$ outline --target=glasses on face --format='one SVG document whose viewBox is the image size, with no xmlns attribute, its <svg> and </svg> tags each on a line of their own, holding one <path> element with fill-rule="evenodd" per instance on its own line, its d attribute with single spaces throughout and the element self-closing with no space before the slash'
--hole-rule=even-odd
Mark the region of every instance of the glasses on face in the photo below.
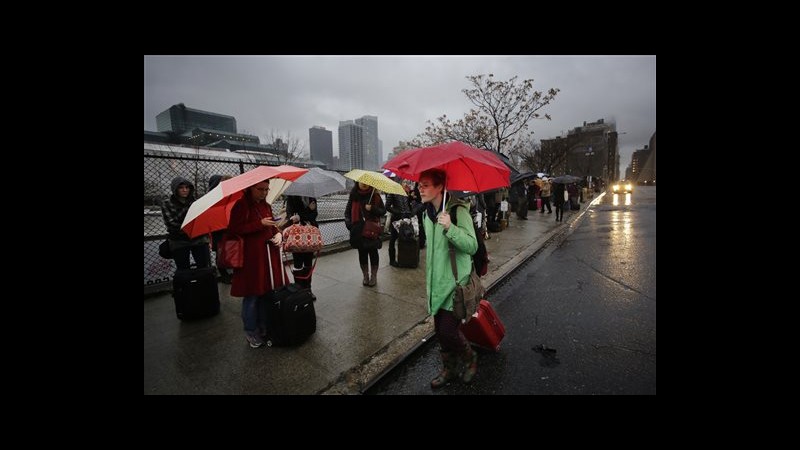
<svg viewBox="0 0 800 450">
<path fill-rule="evenodd" d="M 269 190 L 268 186 L 267 188 L 254 188 L 255 190 L 260 191 L 264 191 L 264 192 Z"/>
</svg>

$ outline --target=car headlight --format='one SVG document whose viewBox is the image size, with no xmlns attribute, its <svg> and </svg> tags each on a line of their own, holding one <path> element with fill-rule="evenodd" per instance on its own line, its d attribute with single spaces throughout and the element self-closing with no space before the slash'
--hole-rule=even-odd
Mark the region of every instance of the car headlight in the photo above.
<svg viewBox="0 0 800 450">
<path fill-rule="evenodd" d="M 627 184 L 626 187 L 627 190 L 630 191 L 632 190 L 632 184 Z"/>
</svg>

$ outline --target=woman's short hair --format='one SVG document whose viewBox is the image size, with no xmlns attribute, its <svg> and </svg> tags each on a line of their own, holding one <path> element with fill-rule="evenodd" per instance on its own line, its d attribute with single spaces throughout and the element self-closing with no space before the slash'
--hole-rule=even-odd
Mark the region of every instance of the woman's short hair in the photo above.
<svg viewBox="0 0 800 450">
<path fill-rule="evenodd" d="M 445 182 L 446 176 L 445 172 L 441 170 L 437 169 L 430 169 L 421 173 L 420 178 L 421 179 L 426 177 L 431 179 L 434 186 L 438 186 L 443 184 Z"/>
</svg>

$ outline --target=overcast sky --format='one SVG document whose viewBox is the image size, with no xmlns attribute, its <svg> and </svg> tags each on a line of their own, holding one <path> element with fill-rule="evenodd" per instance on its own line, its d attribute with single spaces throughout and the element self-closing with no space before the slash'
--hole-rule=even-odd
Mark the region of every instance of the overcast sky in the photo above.
<svg viewBox="0 0 800 450">
<path fill-rule="evenodd" d="M 239 132 L 258 136 L 263 140 L 272 131 L 303 139 L 308 153 L 308 128 L 322 125 L 333 133 L 334 154 L 338 154 L 338 122 L 368 115 L 378 116 L 378 130 L 385 156 L 402 140 L 409 140 L 424 130 L 427 121 L 446 113 L 452 119 L 462 118 L 471 107 L 461 90 L 470 87 L 465 76 L 493 73 L 495 80 L 507 80 L 515 75 L 520 80 L 532 78 L 534 89 L 545 92 L 550 88 L 561 89 L 553 102 L 538 112 L 551 115 L 552 120 L 534 120 L 531 125 L 536 140 L 554 138 L 583 123 L 603 118 L 616 121 L 619 140 L 621 174 L 629 164 L 633 151 L 644 146 L 656 130 L 656 56 L 277 56 L 144 56 L 144 130 L 156 131 L 155 116 L 176 103 L 184 103 L 187 107 L 235 116 Z"/>
</svg>

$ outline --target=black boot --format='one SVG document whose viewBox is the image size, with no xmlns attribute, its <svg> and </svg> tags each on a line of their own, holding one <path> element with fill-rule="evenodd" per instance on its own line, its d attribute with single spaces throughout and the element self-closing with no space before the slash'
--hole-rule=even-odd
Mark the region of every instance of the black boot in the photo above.
<svg viewBox="0 0 800 450">
<path fill-rule="evenodd" d="M 458 356 L 451 352 L 440 351 L 440 354 L 443 365 L 441 372 L 430 382 L 431 388 L 436 389 L 441 387 L 451 380 L 458 378 Z"/>
<path fill-rule="evenodd" d="M 371 277 L 368 284 L 369 286 L 373 287 L 375 286 L 377 282 L 377 277 L 378 267 L 378 265 L 371 266 Z"/>
<path fill-rule="evenodd" d="M 467 343 L 464 350 L 460 354 L 461 361 L 464 365 L 464 369 L 462 377 L 462 381 L 465 383 L 470 383 L 476 373 L 477 369 L 477 354 L 471 347 L 469 343 Z"/>
<path fill-rule="evenodd" d="M 396 251 L 395 244 L 391 243 L 390 242 L 389 248 L 389 252 L 390 266 L 397 267 L 396 255 Z"/>
<path fill-rule="evenodd" d="M 360 265 L 363 276 L 362 286 L 368 286 L 370 282 L 368 268 L 368 266 L 364 264 L 364 265 Z"/>
</svg>

